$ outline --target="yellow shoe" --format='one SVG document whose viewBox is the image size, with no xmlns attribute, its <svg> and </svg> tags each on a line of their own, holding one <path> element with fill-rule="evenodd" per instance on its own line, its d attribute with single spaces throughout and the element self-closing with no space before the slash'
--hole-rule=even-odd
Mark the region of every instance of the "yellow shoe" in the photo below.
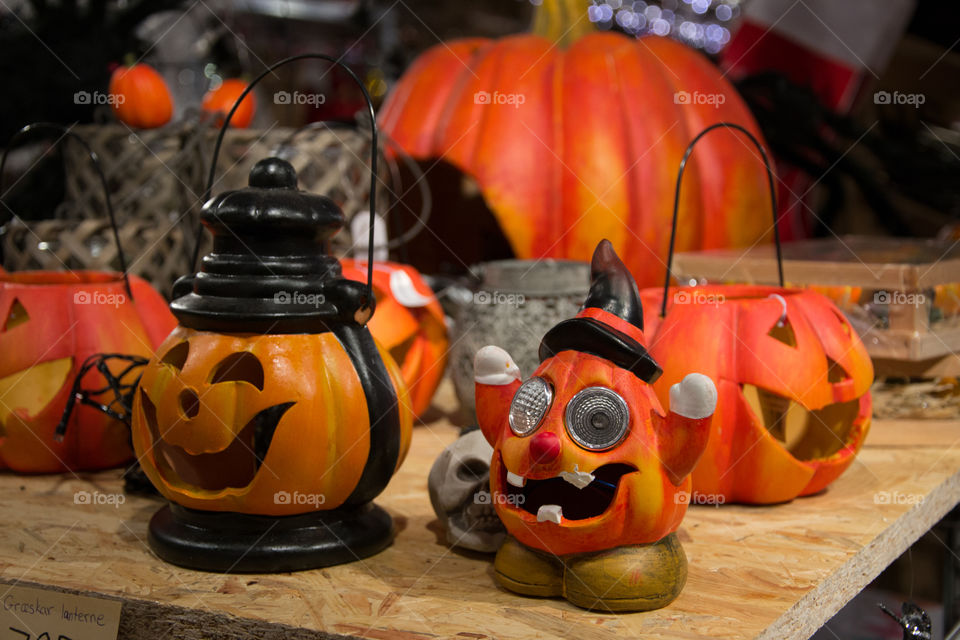
<svg viewBox="0 0 960 640">
<path fill-rule="evenodd" d="M 563 580 L 563 595 L 570 603 L 583 608 L 614 612 L 643 611 L 660 608 L 672 602 L 681 592 L 687 578 L 687 563 L 685 554 L 674 532 L 653 544 L 626 546 L 589 554 L 579 554 L 563 557 L 566 568 Z"/>
<path fill-rule="evenodd" d="M 496 578 L 504 588 L 524 595 L 546 597 L 562 596 L 563 592 L 563 578 L 564 570 L 562 561 L 557 557 L 534 550 L 520 543 L 511 536 L 507 536 L 498 551 L 494 563 L 494 567 Z"/>
</svg>

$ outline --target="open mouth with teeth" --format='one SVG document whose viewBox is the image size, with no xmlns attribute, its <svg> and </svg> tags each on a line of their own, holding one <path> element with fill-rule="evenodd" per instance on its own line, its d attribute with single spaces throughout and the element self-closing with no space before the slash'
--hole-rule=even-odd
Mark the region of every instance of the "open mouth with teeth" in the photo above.
<svg viewBox="0 0 960 640">
<path fill-rule="evenodd" d="M 231 444 L 221 451 L 212 453 L 191 454 L 181 447 L 164 441 L 158 422 L 156 406 L 141 388 L 141 399 L 144 416 L 153 439 L 153 452 L 160 475 L 168 482 L 203 490 L 217 490 L 248 487 L 258 472 L 268 451 L 275 431 L 282 417 L 295 404 L 291 402 L 271 406 L 257 413 L 238 434 Z"/>
<path fill-rule="evenodd" d="M 548 521 L 560 524 L 562 520 L 583 520 L 603 514 L 612 504 L 623 476 L 637 471 L 636 467 L 622 463 L 606 464 L 589 473 L 577 470 L 561 472 L 558 476 L 544 479 L 530 479 L 509 472 L 501 460 L 501 487 L 506 496 L 505 503 L 510 506 L 536 516 L 538 522 Z"/>
</svg>

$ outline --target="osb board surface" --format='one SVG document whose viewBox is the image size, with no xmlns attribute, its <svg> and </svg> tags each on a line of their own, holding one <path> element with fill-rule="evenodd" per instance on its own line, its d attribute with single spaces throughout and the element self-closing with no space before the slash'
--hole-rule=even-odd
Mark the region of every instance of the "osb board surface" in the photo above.
<svg viewBox="0 0 960 640">
<path fill-rule="evenodd" d="M 824 494 L 773 507 L 692 507 L 680 532 L 690 563 L 688 586 L 674 604 L 657 612 L 625 615 L 603 615 L 579 610 L 563 601 L 519 598 L 494 586 L 488 559 L 447 549 L 426 494 L 426 474 L 436 454 L 456 437 L 457 429 L 443 419 L 417 427 L 410 456 L 379 502 L 395 516 L 399 530 L 394 546 L 373 558 L 347 565 L 294 574 L 226 576 L 185 570 L 159 562 L 146 547 L 146 525 L 159 502 L 130 496 L 122 506 L 74 504 L 75 491 L 118 493 L 121 485 L 117 471 L 73 477 L 0 475 L 0 579 L 124 599 L 120 638 L 324 638 L 345 636 L 386 640 L 574 637 L 589 640 L 634 637 L 672 639 L 699 638 L 806 638 L 960 499 L 960 421 L 877 422 L 857 463 Z"/>
</svg>

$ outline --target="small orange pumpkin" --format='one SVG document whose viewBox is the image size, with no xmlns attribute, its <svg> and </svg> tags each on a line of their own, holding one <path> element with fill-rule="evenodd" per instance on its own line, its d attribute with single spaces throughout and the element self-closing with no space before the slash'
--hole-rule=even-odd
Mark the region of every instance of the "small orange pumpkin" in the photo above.
<svg viewBox="0 0 960 640">
<path fill-rule="evenodd" d="M 109 92 L 112 98 L 111 102 L 114 113 L 121 122 L 136 128 L 156 128 L 164 125 L 171 119 L 173 112 L 173 102 L 168 86 L 160 74 L 147 64 L 139 63 L 129 67 L 121 66 L 114 70 L 109 85 Z"/>
<path fill-rule="evenodd" d="M 225 79 L 217 89 L 210 89 L 204 96 L 202 103 L 202 110 L 206 112 L 219 115 L 216 121 L 216 126 L 221 127 L 225 116 L 233 107 L 239 97 L 247 87 L 247 83 L 239 79 Z M 237 108 L 230 122 L 231 126 L 239 128 L 248 128 L 253 120 L 256 108 L 256 101 L 252 91 L 244 99 Z"/>
<path fill-rule="evenodd" d="M 65 439 L 59 443 L 54 435 L 71 391 L 72 384 L 86 358 L 97 353 L 119 353 L 149 357 L 177 323 L 163 298 L 145 281 L 135 276 L 129 277 L 133 300 L 128 297 L 121 274 L 85 271 L 68 273 L 40 272 L 0 273 L 0 450 L 0 467 L 20 472 L 42 473 L 109 468 L 125 463 L 132 456 L 127 426 L 90 407 L 78 403 L 71 417 Z M 90 371 L 89 385 L 103 387 L 106 383 L 98 372 Z"/>
<path fill-rule="evenodd" d="M 407 265 L 390 262 L 374 262 L 373 287 L 377 302 L 377 311 L 368 325 L 375 339 L 387 349 L 400 368 L 410 394 L 413 411 L 418 418 L 426 411 L 444 373 L 449 345 L 444 313 L 433 292 L 416 269 Z M 367 262 L 342 258 L 343 276 L 361 282 L 367 282 Z"/>
<path fill-rule="evenodd" d="M 676 367 L 683 366 L 705 373 L 715 381 L 719 396 L 707 449 L 693 473 L 694 492 L 732 502 L 770 504 L 822 491 L 852 463 L 870 428 L 873 364 L 855 330 L 830 300 L 814 291 L 743 285 L 716 285 L 671 289 L 666 317 L 659 319 L 663 289 L 649 289 L 642 292 L 653 355 L 663 366 L 666 374 L 652 386 L 662 402 L 666 399 L 671 385 L 679 380 Z"/>
</svg>

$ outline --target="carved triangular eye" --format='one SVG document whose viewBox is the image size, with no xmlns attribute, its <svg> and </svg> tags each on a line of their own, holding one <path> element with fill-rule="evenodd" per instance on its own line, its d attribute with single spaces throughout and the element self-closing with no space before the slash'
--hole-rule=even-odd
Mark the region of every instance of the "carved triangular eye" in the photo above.
<svg viewBox="0 0 960 640">
<path fill-rule="evenodd" d="M 229 355 L 214 367 L 210 380 L 210 384 L 235 381 L 241 381 L 248 382 L 262 391 L 264 387 L 264 370 L 262 364 L 251 352 L 237 352 Z"/>
<path fill-rule="evenodd" d="M 14 299 L 3 325 L 2 330 L 7 331 L 25 323 L 29 320 L 29 315 L 19 299 Z"/>
<path fill-rule="evenodd" d="M 837 362 L 828 356 L 827 358 L 828 374 L 828 381 L 831 383 L 838 383 L 851 378 L 848 372 Z"/>
<path fill-rule="evenodd" d="M 788 319 L 783 319 L 782 321 L 774 325 L 768 333 L 769 336 L 791 347 L 797 347 L 797 342 L 795 333 Z"/>
<path fill-rule="evenodd" d="M 171 348 L 161 359 L 162 363 L 170 365 L 178 370 L 182 370 L 186 362 L 189 352 L 189 341 L 184 341 Z"/>
</svg>

